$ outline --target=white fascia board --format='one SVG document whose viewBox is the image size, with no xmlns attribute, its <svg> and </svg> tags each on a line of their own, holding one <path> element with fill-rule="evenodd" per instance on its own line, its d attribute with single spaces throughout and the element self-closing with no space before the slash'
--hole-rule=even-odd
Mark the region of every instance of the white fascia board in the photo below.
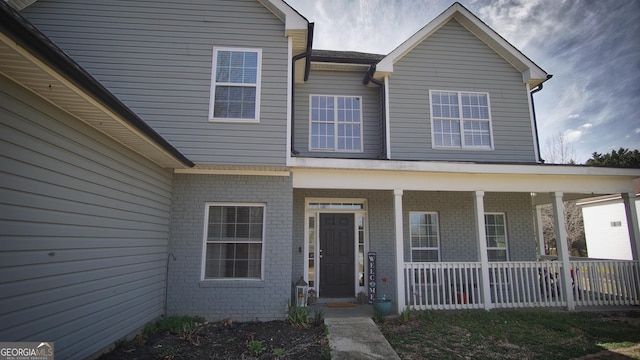
<svg viewBox="0 0 640 360">
<path fill-rule="evenodd" d="M 575 166 L 532 164 L 485 164 L 458 162 L 426 161 L 359 160 L 353 159 L 336 159 L 295 157 L 291 159 L 290 166 L 294 168 L 333 169 L 383 171 L 404 171 L 438 173 L 485 174 L 507 174 L 538 175 L 574 176 L 622 176 L 630 179 L 640 177 L 640 169 Z"/>
<path fill-rule="evenodd" d="M 262 4 L 272 11 L 276 16 L 280 17 L 285 23 L 285 31 L 287 32 L 293 30 L 307 30 L 308 26 L 308 22 L 306 18 L 305 18 L 286 3 L 281 0 L 259 0 Z M 273 10 L 277 10 L 277 12 Z M 282 19 L 283 15 L 284 19 Z"/>
<path fill-rule="evenodd" d="M 388 190 L 402 189 L 406 191 L 466 191 L 471 192 L 479 190 L 490 192 L 508 192 L 545 193 L 557 192 L 587 194 L 601 193 L 599 194 L 627 192 L 630 187 L 629 177 L 543 175 L 535 174 L 492 174 L 438 173 L 403 171 L 348 170 L 340 169 L 307 169 L 297 168 L 292 170 L 294 188 L 335 189 Z"/>
</svg>

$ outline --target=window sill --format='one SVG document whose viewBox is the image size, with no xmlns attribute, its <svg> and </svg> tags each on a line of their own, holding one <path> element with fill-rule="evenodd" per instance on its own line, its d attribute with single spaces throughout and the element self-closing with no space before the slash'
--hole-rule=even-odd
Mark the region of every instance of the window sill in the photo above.
<svg viewBox="0 0 640 360">
<path fill-rule="evenodd" d="M 311 153 L 347 153 L 351 154 L 358 153 L 363 153 L 363 150 L 344 150 L 340 149 L 336 150 L 332 149 L 309 149 L 308 151 Z"/>
<path fill-rule="evenodd" d="M 253 119 L 233 118 L 209 118 L 209 122 L 218 123 L 242 123 L 251 124 L 260 123 L 260 119 Z"/>
<path fill-rule="evenodd" d="M 198 283 L 200 288 L 265 288 L 265 280 L 257 280 L 249 279 L 245 280 L 233 279 L 219 280 L 202 280 Z"/>
<path fill-rule="evenodd" d="M 492 148 L 472 147 L 451 147 L 433 146 L 432 149 L 435 150 L 440 150 L 461 151 L 483 151 L 490 152 L 488 151 L 493 151 L 496 150 Z"/>
</svg>

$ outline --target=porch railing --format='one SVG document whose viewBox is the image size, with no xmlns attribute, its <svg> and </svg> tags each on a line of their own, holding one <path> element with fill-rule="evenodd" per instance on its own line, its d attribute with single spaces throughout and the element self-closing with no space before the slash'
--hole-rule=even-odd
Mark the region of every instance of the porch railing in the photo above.
<svg viewBox="0 0 640 360">
<path fill-rule="evenodd" d="M 537 261 L 533 262 L 492 262 L 488 264 L 489 281 L 486 285 L 482 283 L 481 262 L 404 263 L 406 305 L 413 309 L 464 309 L 487 308 L 550 307 L 567 306 L 568 298 L 562 285 L 562 263 L 557 261 Z M 570 261 L 570 267 L 572 296 L 577 306 L 634 305 L 640 305 L 640 262 L 636 261 Z M 483 286 L 489 286 L 490 299 L 483 299 Z M 486 306 L 485 301 L 490 301 L 490 306 Z"/>
</svg>

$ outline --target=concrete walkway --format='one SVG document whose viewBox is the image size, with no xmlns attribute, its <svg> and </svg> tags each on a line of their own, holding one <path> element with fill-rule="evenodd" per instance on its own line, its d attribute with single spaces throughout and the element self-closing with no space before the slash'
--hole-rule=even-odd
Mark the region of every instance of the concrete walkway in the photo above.
<svg viewBox="0 0 640 360">
<path fill-rule="evenodd" d="M 383 336 L 373 321 L 370 317 L 325 317 L 324 321 L 328 329 L 328 337 L 332 359 L 352 359 L 356 360 L 361 359 L 400 359 L 388 342 Z"/>
</svg>

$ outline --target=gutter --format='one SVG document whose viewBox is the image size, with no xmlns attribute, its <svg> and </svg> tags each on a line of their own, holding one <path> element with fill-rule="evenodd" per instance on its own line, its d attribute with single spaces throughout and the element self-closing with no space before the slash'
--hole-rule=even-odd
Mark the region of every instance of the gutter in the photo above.
<svg viewBox="0 0 640 360">
<path fill-rule="evenodd" d="M 534 93 L 538 92 L 543 89 L 544 80 L 542 84 L 541 82 L 537 87 L 530 91 L 530 96 L 532 109 L 533 119 L 534 130 L 536 139 L 536 144 L 539 162 L 544 164 L 545 162 L 541 155 L 540 148 L 539 138 L 537 126 L 537 122 L 533 96 Z M 554 75 L 548 74 L 545 81 L 550 80 Z"/>
<path fill-rule="evenodd" d="M 291 72 L 292 76 L 291 83 L 291 146 L 290 150 L 292 155 L 297 155 L 300 153 L 295 148 L 295 70 L 296 62 L 300 59 L 305 58 L 305 68 L 304 81 L 307 81 L 309 77 L 312 47 L 314 28 L 314 23 L 309 23 L 308 26 L 307 43 L 305 52 L 296 55 L 292 57 L 292 67 Z"/>
<path fill-rule="evenodd" d="M 168 142 L 84 69 L 26 19 L 4 1 L 0 1 L 0 30 L 23 48 L 27 50 L 34 56 L 62 75 L 70 81 L 127 122 L 173 156 L 183 164 L 189 167 L 196 165 L 187 158 Z"/>
<path fill-rule="evenodd" d="M 384 82 L 375 79 L 373 75 L 376 69 L 376 65 L 372 64 L 366 74 L 362 84 L 366 85 L 370 82 L 376 85 L 380 88 L 380 100 L 381 112 L 380 116 L 381 122 L 381 138 L 383 139 L 381 142 L 381 150 L 378 158 L 384 160 L 389 160 L 386 151 L 386 124 L 387 118 L 386 120 L 385 96 L 386 98 Z"/>
</svg>

